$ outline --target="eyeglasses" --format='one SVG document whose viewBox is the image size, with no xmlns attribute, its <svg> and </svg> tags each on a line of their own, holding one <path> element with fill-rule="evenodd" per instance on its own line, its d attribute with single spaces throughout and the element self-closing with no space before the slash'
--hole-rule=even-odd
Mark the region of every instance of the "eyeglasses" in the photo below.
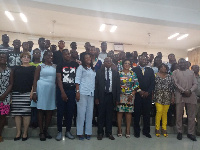
<svg viewBox="0 0 200 150">
<path fill-rule="evenodd" d="M 30 57 L 28 56 L 23 56 L 22 58 L 30 59 Z"/>
</svg>

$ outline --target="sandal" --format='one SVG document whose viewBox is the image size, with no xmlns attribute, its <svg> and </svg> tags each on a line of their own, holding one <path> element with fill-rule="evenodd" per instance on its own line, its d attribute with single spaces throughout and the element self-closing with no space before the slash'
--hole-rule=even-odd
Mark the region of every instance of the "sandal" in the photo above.
<svg viewBox="0 0 200 150">
<path fill-rule="evenodd" d="M 121 128 L 121 132 L 120 134 L 118 129 L 118 134 L 117 135 L 118 137 L 122 137 L 122 130 Z"/>
<path fill-rule="evenodd" d="M 160 131 L 159 130 L 155 130 L 155 135 L 158 137 L 160 137 Z"/>
<path fill-rule="evenodd" d="M 130 130 L 128 135 L 127 131 L 125 137 L 128 138 L 130 138 Z"/>
<path fill-rule="evenodd" d="M 162 129 L 162 133 L 164 137 L 168 137 L 167 130 Z"/>
<path fill-rule="evenodd" d="M 46 138 L 44 133 L 40 133 L 39 135 L 40 137 L 40 141 L 46 141 Z"/>
</svg>

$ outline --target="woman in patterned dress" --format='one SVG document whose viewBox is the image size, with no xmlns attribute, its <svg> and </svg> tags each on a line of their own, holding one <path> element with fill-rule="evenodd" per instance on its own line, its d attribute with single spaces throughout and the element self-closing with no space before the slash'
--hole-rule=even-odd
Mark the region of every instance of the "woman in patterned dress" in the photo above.
<svg viewBox="0 0 200 150">
<path fill-rule="evenodd" d="M 121 137 L 122 135 L 122 131 L 121 127 L 122 117 L 125 112 L 126 120 L 126 137 L 129 138 L 130 136 L 130 128 L 132 115 L 133 109 L 134 100 L 136 91 L 139 89 L 139 83 L 135 73 L 134 72 L 129 70 L 131 66 L 131 64 L 130 60 L 126 59 L 123 61 L 122 62 L 123 70 L 121 71 L 119 71 L 120 79 L 121 92 L 120 97 L 120 102 L 117 102 L 117 112 L 118 130 L 118 136 Z"/>
<path fill-rule="evenodd" d="M 10 91 L 12 90 L 13 80 L 13 72 L 8 68 L 6 64 L 7 60 L 7 55 L 4 53 L 0 53 L 0 142 L 4 141 L 3 140 L 2 135 L 2 131 L 4 127 L 6 119 L 6 115 L 8 115 L 10 111 Z"/>
<path fill-rule="evenodd" d="M 160 121 L 162 117 L 162 132 L 163 136 L 167 137 L 168 136 L 167 131 L 167 114 L 171 101 L 173 104 L 174 100 L 174 90 L 173 81 L 171 77 L 172 76 L 168 74 L 168 66 L 163 63 L 158 67 L 158 72 L 155 79 L 155 86 L 154 95 L 156 110 L 156 117 L 155 128 L 156 136 L 159 137 L 160 135 Z"/>
</svg>

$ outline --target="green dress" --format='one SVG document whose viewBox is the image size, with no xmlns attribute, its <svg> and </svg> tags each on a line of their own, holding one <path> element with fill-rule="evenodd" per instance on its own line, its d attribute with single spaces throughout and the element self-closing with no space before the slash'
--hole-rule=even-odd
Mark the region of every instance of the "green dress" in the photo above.
<svg viewBox="0 0 200 150">
<path fill-rule="evenodd" d="M 120 85 L 121 89 L 120 98 L 120 102 L 117 106 L 116 110 L 119 112 L 128 112 L 132 113 L 134 110 L 134 106 L 133 106 L 135 97 L 135 95 L 131 101 L 128 101 L 128 98 L 130 94 L 131 94 L 133 90 L 135 90 L 139 88 L 139 84 L 138 79 L 136 75 L 133 71 L 130 71 L 130 72 L 126 74 L 122 71 L 119 71 L 120 79 Z"/>
</svg>

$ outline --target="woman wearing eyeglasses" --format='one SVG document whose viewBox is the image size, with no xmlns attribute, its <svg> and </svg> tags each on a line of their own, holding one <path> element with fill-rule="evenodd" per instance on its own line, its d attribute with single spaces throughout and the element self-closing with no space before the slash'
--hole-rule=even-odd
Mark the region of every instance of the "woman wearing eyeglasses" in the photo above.
<svg viewBox="0 0 200 150">
<path fill-rule="evenodd" d="M 13 139 L 16 141 L 21 139 L 21 135 L 22 137 L 22 141 L 26 141 L 28 138 L 28 129 L 30 122 L 31 110 L 30 103 L 31 103 L 30 99 L 30 95 L 33 83 L 34 78 L 35 66 L 32 66 L 29 64 L 31 57 L 29 53 L 30 52 L 23 52 L 20 56 L 22 63 L 22 65 L 20 66 L 16 66 L 14 69 L 14 81 L 12 91 L 12 98 L 11 111 L 11 115 L 15 116 L 16 130 L 17 130 L 16 137 Z M 21 130 L 22 118 L 23 119 L 24 131 L 22 136 L 21 134 Z"/>
</svg>

